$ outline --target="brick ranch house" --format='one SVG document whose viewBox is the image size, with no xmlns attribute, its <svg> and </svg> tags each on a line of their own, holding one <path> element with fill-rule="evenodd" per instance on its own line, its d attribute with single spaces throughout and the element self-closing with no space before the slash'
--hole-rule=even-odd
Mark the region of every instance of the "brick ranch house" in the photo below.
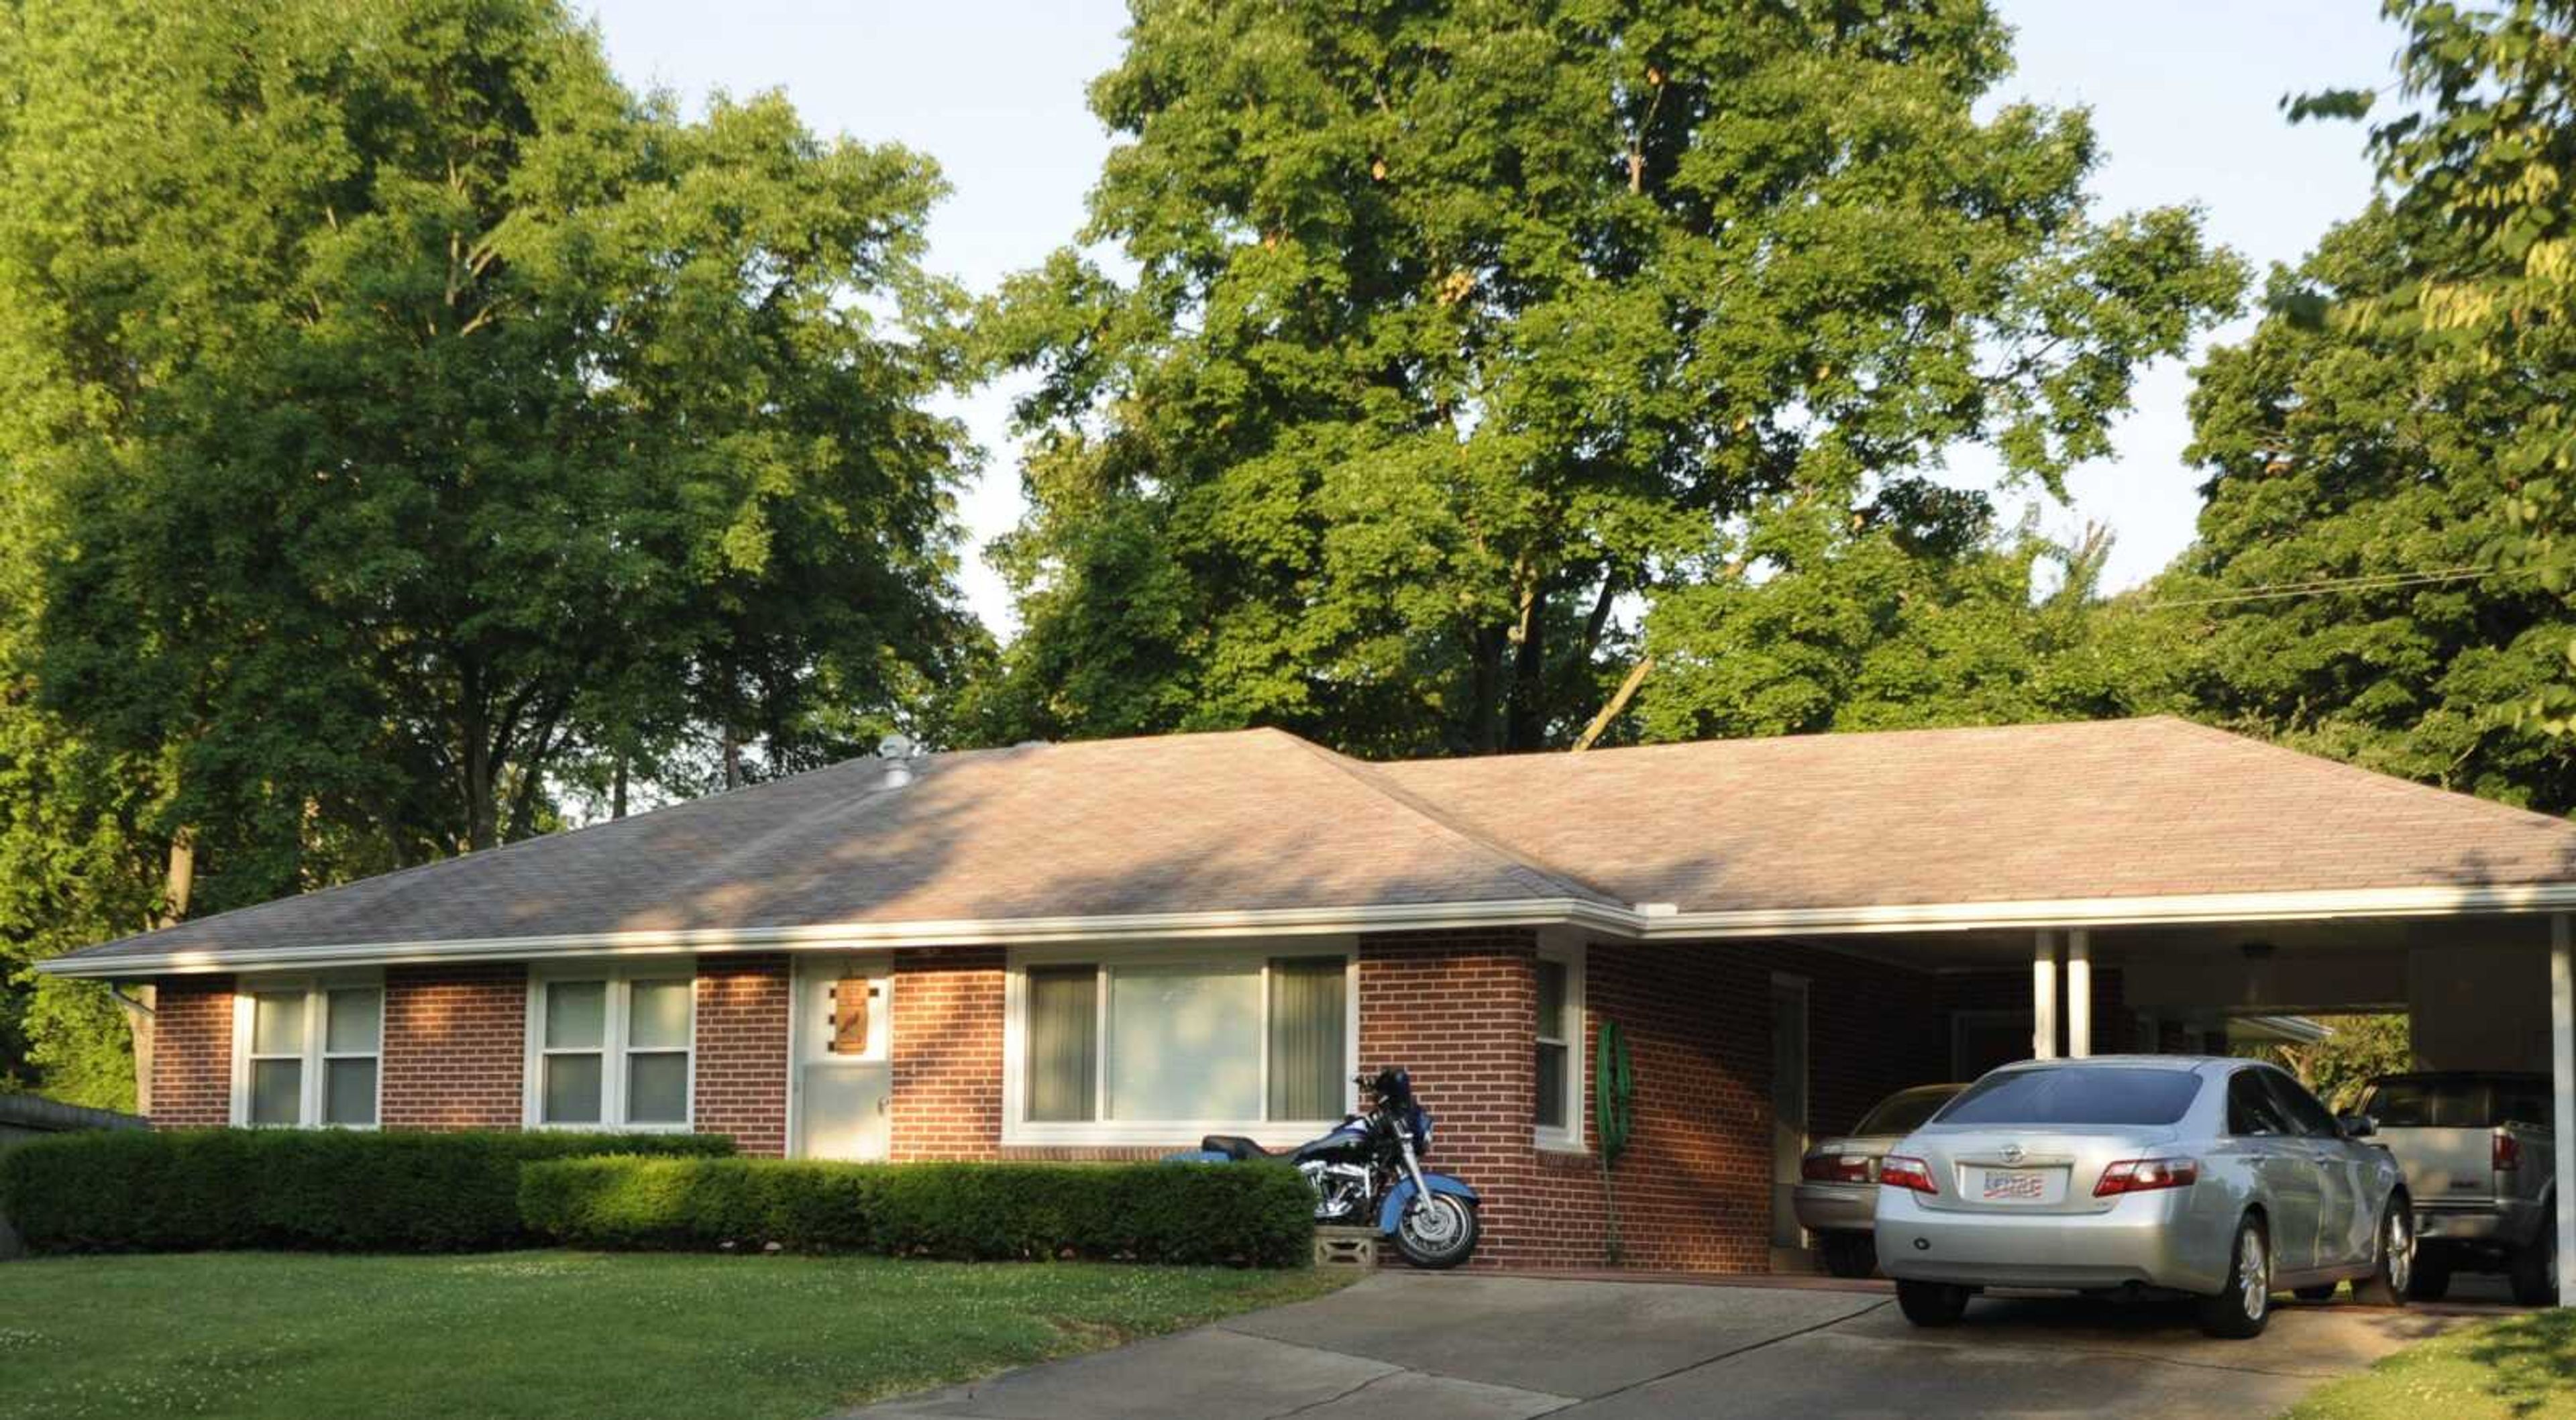
<svg viewBox="0 0 2576 1420">
<path fill-rule="evenodd" d="M 2547 1047 L 2546 936 L 2576 895 L 2576 827 L 2166 719 L 1699 743 L 1550 756 L 1365 764 L 1269 730 L 865 760 L 188 923 L 54 959 L 49 972 L 114 980 L 152 1008 L 147 1111 L 156 1125 L 712 1130 L 753 1154 L 905 1160 L 1147 1158 L 1219 1130 L 1292 1145 L 1340 1115 L 1362 1066 L 1406 1064 L 1440 1123 L 1433 1158 L 1483 1193 L 1486 1266 L 1599 1266 L 1603 1254 L 1588 1067 L 1601 1025 L 1621 1024 L 1638 1077 L 1634 1137 L 1618 1178 L 1628 1260 L 1638 1267 L 1745 1271 L 1786 1264 L 1802 1241 L 1784 1203 L 1799 1149 L 1892 1091 L 2036 1053 L 2192 1049 L 2236 1017 L 2298 1010 L 2415 1007 L 2418 1053 L 2439 1064 Z"/>
</svg>

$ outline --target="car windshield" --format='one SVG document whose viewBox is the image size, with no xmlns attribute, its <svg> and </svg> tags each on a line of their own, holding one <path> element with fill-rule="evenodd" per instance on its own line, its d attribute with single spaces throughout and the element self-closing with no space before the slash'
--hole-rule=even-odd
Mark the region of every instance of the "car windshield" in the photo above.
<svg viewBox="0 0 2576 1420">
<path fill-rule="evenodd" d="M 2176 1069 L 2081 1066 L 2000 1071 L 1985 1076 L 1941 1111 L 1935 1122 L 1945 1125 L 2171 1125 L 2184 1116 L 2203 1084 L 2197 1073 Z"/>
<path fill-rule="evenodd" d="M 1904 1134 L 1925 1123 L 1946 1102 L 1958 1093 L 1955 1088 L 1905 1090 L 1881 1102 L 1862 1119 L 1851 1133 L 1861 1136 Z"/>
</svg>

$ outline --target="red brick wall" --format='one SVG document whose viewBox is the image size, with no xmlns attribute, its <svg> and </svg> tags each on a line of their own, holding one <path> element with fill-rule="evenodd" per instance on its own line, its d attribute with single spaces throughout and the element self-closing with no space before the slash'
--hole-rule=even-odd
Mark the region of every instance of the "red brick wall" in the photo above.
<svg viewBox="0 0 2576 1420">
<path fill-rule="evenodd" d="M 908 949 L 895 953 L 892 988 L 890 1157 L 896 1161 L 927 1159 L 986 1159 L 998 1156 L 1002 1118 L 1003 1030 L 1005 953 L 999 947 Z"/>
<path fill-rule="evenodd" d="M 155 995 L 153 1068 L 151 1120 L 156 1128 L 221 1126 L 229 1122 L 233 1031 L 233 979 L 227 976 L 190 976 L 159 980 Z"/>
<path fill-rule="evenodd" d="M 1475 1266 L 1537 1266 L 1565 1220 L 1542 1216 L 1533 1136 L 1536 1088 L 1535 1031 L 1536 1021 L 1535 932 L 1520 930 L 1363 936 L 1360 940 L 1360 1062 L 1364 1073 L 1389 1065 L 1406 1066 L 1435 1125 L 1429 1168 L 1456 1175 L 1479 1192 L 1481 1236 Z"/>
<path fill-rule="evenodd" d="M 382 1122 L 386 1128 L 427 1130 L 514 1129 L 522 1123 L 527 973 L 520 963 L 467 963 L 389 968 L 386 973 L 382 1074 Z"/>
<path fill-rule="evenodd" d="M 774 1157 L 785 1154 L 791 1005 L 790 963 L 785 955 L 700 958 L 695 993 L 694 1130 L 731 1135 L 740 1153 Z"/>
</svg>

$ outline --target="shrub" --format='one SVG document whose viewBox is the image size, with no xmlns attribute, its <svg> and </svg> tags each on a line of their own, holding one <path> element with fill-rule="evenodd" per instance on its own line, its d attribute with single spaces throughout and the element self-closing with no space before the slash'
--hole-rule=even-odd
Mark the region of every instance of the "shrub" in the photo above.
<svg viewBox="0 0 2576 1420">
<path fill-rule="evenodd" d="M 529 1230 L 570 1245 L 610 1248 L 780 1247 L 792 1251 L 865 1251 L 966 1260 L 1008 1260 L 1062 1257 L 1271 1266 L 1302 1265 L 1311 1255 L 1313 1193 L 1301 1177 L 1286 1168 L 1253 1165 L 845 1164 L 733 1159 L 584 1158 L 533 1164 L 521 1175 L 521 1207 Z"/>
<path fill-rule="evenodd" d="M 32 1249 L 51 1251 L 169 1251 L 215 1249 L 292 1249 L 338 1251 L 452 1251 L 514 1246 L 530 1242 L 518 1210 L 519 1171 L 529 1161 L 608 1153 L 706 1156 L 730 1154 L 733 1143 L 723 1136 L 523 1132 L 444 1133 L 212 1129 L 168 1132 L 111 1132 L 64 1135 L 0 1153 L 0 1214 L 9 1217 Z"/>
</svg>

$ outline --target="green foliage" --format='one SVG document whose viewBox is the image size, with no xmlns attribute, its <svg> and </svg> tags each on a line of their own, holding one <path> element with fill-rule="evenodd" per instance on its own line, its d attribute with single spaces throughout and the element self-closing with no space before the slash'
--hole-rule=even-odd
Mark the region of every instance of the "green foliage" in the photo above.
<svg viewBox="0 0 2576 1420">
<path fill-rule="evenodd" d="M 2378 208 L 2333 230 L 2299 269 L 2276 271 L 2269 286 L 2270 313 L 2247 342 L 2212 352 L 2196 375 L 2192 459 L 2210 472 L 2197 541 L 2148 592 L 2184 654 L 2175 657 L 2188 701 L 2207 719 L 2367 768 L 2559 814 L 2576 807 L 2576 747 L 2533 722 L 2497 713 L 2561 675 L 2576 624 L 2567 596 L 2519 566 L 2496 566 L 2494 549 L 2515 537 L 2510 509 L 2517 482 L 2500 452 L 2576 389 L 2576 362 L 2533 357 L 2492 372 L 2429 356 L 2415 337 L 2378 324 L 2312 319 L 2309 313 L 2395 299 L 2462 243 L 2457 233 L 2426 229 L 2398 209 Z M 2342 585 L 2289 597 L 2273 593 L 2324 579 Z"/>
<path fill-rule="evenodd" d="M 2576 413 L 2570 413 L 2567 373 L 2576 366 L 2576 164 L 2576 4 L 2568 0 L 2514 0 L 2472 5 L 2445 0 L 2383 0 L 2383 11 L 2408 32 L 2399 60 L 2399 92 L 2370 129 L 2399 261 L 2361 289 L 2341 295 L 2333 314 L 2338 323 L 2413 357 L 2416 395 L 2431 402 L 2471 392 L 2509 397 L 2477 401 L 2489 416 L 2512 412 L 2487 424 L 2470 463 L 2444 462 L 2441 477 L 2487 484 L 2495 522 L 2476 551 L 2477 561 L 2532 585 L 2526 603 L 2546 597 L 2556 618 L 2576 591 Z M 2540 644 L 2503 652 L 2519 663 L 2479 687 L 2486 704 L 2541 732 L 2563 735 L 2576 720 L 2576 639 L 2554 629 Z M 2365 106 L 2328 96 L 2319 111 L 2357 117 Z M 2428 411 L 2435 419 L 2454 413 L 2435 402 Z"/>
<path fill-rule="evenodd" d="M 2403 1014 L 2329 1015 L 2315 1018 L 2333 1031 L 2327 1039 L 2313 1044 L 2263 1043 L 2238 1053 L 2278 1063 L 2292 1072 L 2329 1107 L 2343 1113 L 2358 1104 L 2362 1087 L 2375 1077 L 2410 1070 L 2415 1064 L 2409 1019 Z"/>
<path fill-rule="evenodd" d="M 1364 755 L 1533 748 L 1569 739 L 1625 668 L 1622 601 L 1759 581 L 1769 520 L 1828 523 L 1912 497 L 1917 473 L 1960 442 L 1990 442 L 2013 472 L 2051 487 L 2071 462 L 2101 453 L 2134 371 L 2232 308 L 2243 276 L 2177 209 L 2096 219 L 2082 193 L 2097 153 L 2083 114 L 1983 102 L 2008 67 L 2007 30 L 1984 4 L 1762 5 L 1685 0 L 1621 6 L 1141 2 L 1121 65 L 1094 84 L 1093 107 L 1124 138 L 1097 185 L 1086 241 L 1119 244 L 1137 272 L 1120 281 L 1070 251 L 1010 283 L 983 325 L 993 357 L 1040 375 L 1018 413 L 1036 438 L 1024 470 L 1033 512 L 1003 549 L 1026 627 L 980 705 L 990 735 L 1116 733 L 1277 722 Z"/>
<path fill-rule="evenodd" d="M 533 831 L 545 821 L 549 773 L 586 755 L 623 754 L 649 772 L 667 745 L 726 734 L 783 766 L 886 723 L 972 639 L 953 595 L 952 483 L 969 455 L 959 428 L 921 406 L 954 372 L 940 330 L 959 298 L 919 269 L 924 215 L 942 187 L 929 161 L 902 149 L 815 138 L 777 96 L 717 100 L 695 121 L 614 81 L 592 30 L 553 0 L 415 0 L 357 8 L 316 0 L 176 9 L 117 0 L 57 0 L 16 9 L 0 33 L 0 501 L 27 574 L 5 590 L 19 662 L 86 739 L 161 770 L 155 828 L 203 827 L 203 895 L 216 907 Z"/>
<path fill-rule="evenodd" d="M 1311 1189 L 1295 1171 L 1271 1166 L 1158 1164 L 1086 1165 L 939 1163 L 884 1165 L 732 1159 L 575 1158 L 531 1166 L 522 1176 L 520 1200 L 530 1230 L 574 1246 L 704 1249 L 730 1245 L 755 1248 L 774 1243 L 790 1251 L 863 1251 L 964 1260 L 1083 1258 L 1287 1267 L 1309 1262 L 1313 1227 Z"/>
<path fill-rule="evenodd" d="M 2007 538 L 1995 536 L 1980 513 L 1937 521 L 1891 516 L 1854 519 L 1832 505 L 1811 501 L 1776 508 L 1747 539 L 1746 550 L 1769 568 L 1765 576 L 1678 589 L 1665 595 L 1647 619 L 1645 640 L 1657 663 L 1639 698 L 1635 732 L 1651 740 L 2011 723 L 2155 713 L 2179 707 L 2160 632 L 2123 604 L 2097 601 L 2097 577 L 2109 544 L 2098 532 L 2072 549 L 2051 544 L 2025 529 Z M 2058 586 L 2039 596 L 2041 569 L 2054 565 Z"/>
<path fill-rule="evenodd" d="M 147 1251 L 259 1248 L 346 1251 L 455 1251 L 513 1246 L 530 1240 L 519 1214 L 520 1172 L 533 1161 L 603 1154 L 724 1155 L 733 1148 L 726 1136 L 526 1132 L 452 1133 L 220 1129 L 165 1132 L 121 1131 L 63 1135 L 0 1152 L 0 1208 L 33 1250 L 58 1252 Z"/>
</svg>

